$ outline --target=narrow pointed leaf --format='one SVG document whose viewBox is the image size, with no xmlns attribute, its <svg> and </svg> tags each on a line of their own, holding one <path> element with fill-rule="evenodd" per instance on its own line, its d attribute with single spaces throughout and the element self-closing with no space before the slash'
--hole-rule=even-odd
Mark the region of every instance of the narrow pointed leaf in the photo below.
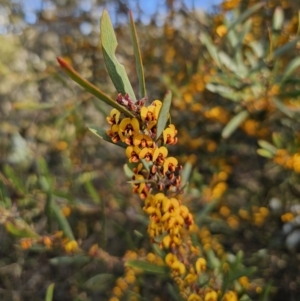
<svg viewBox="0 0 300 301">
<path fill-rule="evenodd" d="M 235 63 L 225 52 L 221 51 L 219 53 L 219 58 L 223 65 L 229 70 L 235 73 L 237 73 L 238 68 L 237 67 Z"/>
<path fill-rule="evenodd" d="M 167 266 L 159 266 L 154 264 L 139 260 L 128 260 L 127 262 L 126 260 L 125 266 L 131 267 L 138 268 L 144 271 L 145 272 L 153 274 L 164 274 L 168 273 L 168 269 L 169 270 Z"/>
<path fill-rule="evenodd" d="M 61 58 L 58 57 L 57 60 L 60 65 L 66 74 L 78 84 L 93 95 L 110 106 L 115 108 L 129 117 L 134 117 L 134 115 L 124 107 L 119 104 L 114 100 L 107 95 L 98 88 L 91 83 L 89 82 L 85 79 L 66 62 Z"/>
<path fill-rule="evenodd" d="M 5 165 L 4 168 L 4 172 L 5 174 L 9 179 L 16 190 L 18 190 L 18 192 L 26 194 L 26 188 L 23 184 L 19 177 L 18 177 L 16 173 L 13 169 L 13 168 L 8 165 Z"/>
<path fill-rule="evenodd" d="M 218 93 L 219 94 L 225 98 L 230 99 L 233 101 L 237 102 L 241 100 L 241 97 L 231 88 L 227 86 L 222 85 L 218 85 L 210 83 L 209 82 L 206 86 L 206 88 L 210 91 L 214 93 Z"/>
<path fill-rule="evenodd" d="M 262 148 L 267 150 L 273 154 L 275 154 L 277 152 L 277 148 L 275 146 L 264 140 L 258 140 L 258 145 Z"/>
<path fill-rule="evenodd" d="M 124 164 L 123 168 L 125 175 L 129 178 L 133 178 L 131 177 L 135 174 L 134 173 L 130 167 L 129 164 Z"/>
<path fill-rule="evenodd" d="M 281 7 L 277 7 L 274 12 L 273 21 L 273 29 L 277 31 L 281 30 L 283 25 L 284 19 L 284 13 L 282 8 Z"/>
<path fill-rule="evenodd" d="M 214 210 L 218 203 L 218 201 L 214 200 L 213 201 L 209 203 L 197 214 L 195 219 L 195 223 L 199 226 L 202 222 L 209 214 L 213 210 Z"/>
<path fill-rule="evenodd" d="M 172 298 L 172 300 L 177 301 L 184 301 L 184 299 L 182 298 L 178 289 L 178 287 L 175 287 L 177 286 L 170 284 L 172 283 L 167 283 L 167 288 L 169 293 Z"/>
<path fill-rule="evenodd" d="M 245 267 L 242 269 L 237 269 L 231 272 L 230 271 L 229 278 L 229 283 L 231 283 L 235 280 L 243 276 L 247 276 L 247 277 L 251 275 L 258 270 L 257 269 L 256 267 Z"/>
<path fill-rule="evenodd" d="M 92 124 L 89 124 L 88 127 L 89 130 L 94 134 L 100 138 L 113 144 L 125 148 L 127 147 L 127 145 L 121 141 L 120 141 L 116 143 L 112 142 L 111 137 L 108 136 L 106 130 L 103 129 L 99 127 Z"/>
<path fill-rule="evenodd" d="M 139 87 L 140 97 L 143 98 L 146 96 L 146 88 L 145 84 L 144 71 L 143 67 L 141 54 L 139 46 L 137 34 L 132 12 L 129 13 L 130 17 L 130 21 L 131 37 L 132 35 L 134 53 L 136 61 L 136 65 L 137 73 L 139 81 Z"/>
<path fill-rule="evenodd" d="M 52 301 L 53 299 L 54 288 L 55 284 L 53 283 L 51 283 L 47 288 L 45 299 L 45 301 Z"/>
<path fill-rule="evenodd" d="M 233 29 L 237 25 L 243 22 L 247 19 L 258 10 L 267 4 L 265 2 L 261 2 L 254 5 L 248 9 L 237 18 L 231 25 L 228 29 L 227 33 Z"/>
<path fill-rule="evenodd" d="M 191 163 L 190 162 L 186 162 L 181 172 L 181 179 L 183 184 L 186 184 L 188 181 L 191 175 L 193 167 Z"/>
<path fill-rule="evenodd" d="M 270 158 L 270 159 L 274 157 L 273 152 L 272 154 L 269 150 L 263 149 L 257 149 L 257 154 L 261 156 L 266 158 Z"/>
<path fill-rule="evenodd" d="M 282 103 L 282 101 L 277 98 L 274 97 L 273 100 L 273 102 L 278 109 L 289 117 L 292 118 L 294 117 L 294 112 L 291 110 L 286 106 Z"/>
<path fill-rule="evenodd" d="M 63 232 L 66 237 L 70 240 L 75 240 L 72 230 L 68 221 L 64 215 L 63 215 L 61 210 L 55 201 L 51 202 L 51 208 L 54 216 L 59 226 L 59 227 Z"/>
<path fill-rule="evenodd" d="M 236 46 L 234 48 L 235 52 L 238 48 L 239 49 L 242 47 L 244 40 L 246 36 L 250 31 L 252 29 L 253 21 L 250 19 L 248 19 L 243 25 L 242 31 L 239 34 L 238 38 L 238 42 Z"/>
<path fill-rule="evenodd" d="M 210 55 L 215 62 L 219 68 L 221 68 L 221 64 L 216 47 L 214 45 L 209 35 L 203 32 L 202 32 L 200 36 L 200 38 L 201 42 L 205 45 Z"/>
<path fill-rule="evenodd" d="M 134 230 L 134 233 L 137 237 L 142 238 L 144 237 L 144 234 L 137 230 Z"/>
<path fill-rule="evenodd" d="M 282 82 L 284 82 L 298 67 L 299 69 L 300 63 L 300 57 L 297 57 L 295 58 L 289 63 L 285 69 L 284 73 L 283 74 Z"/>
<path fill-rule="evenodd" d="M 74 256 L 61 256 L 52 258 L 49 260 L 50 264 L 55 266 L 70 265 L 75 264 L 82 265 L 86 264 L 90 261 L 90 257 L 89 256 L 81 255 L 78 255 Z"/>
<path fill-rule="evenodd" d="M 157 130 L 156 139 L 158 139 L 161 135 L 163 131 L 165 128 L 167 121 L 169 117 L 170 106 L 171 106 L 172 95 L 171 91 L 168 91 L 166 94 L 164 99 L 162 105 L 158 118 L 157 123 Z"/>
<path fill-rule="evenodd" d="M 264 285 L 264 288 L 262 294 L 261 292 L 261 297 L 260 301 L 266 301 L 270 300 L 270 297 L 272 290 L 273 285 L 271 284 L 273 284 L 270 280 L 267 285 Z"/>
<path fill-rule="evenodd" d="M 250 114 L 246 111 L 242 111 L 239 113 L 230 120 L 224 128 L 222 132 L 222 137 L 226 139 L 227 138 L 242 124 L 249 115 Z"/>
<path fill-rule="evenodd" d="M 148 173 L 150 171 L 150 167 L 154 164 L 152 162 L 148 162 L 144 159 L 141 159 L 142 164 L 143 164 L 147 171 Z"/>
<path fill-rule="evenodd" d="M 274 51 L 271 57 L 273 59 L 277 58 L 286 53 L 292 49 L 295 48 L 296 44 L 299 42 L 300 38 L 300 37 L 296 37 L 291 41 L 285 44 L 279 48 Z"/>
<path fill-rule="evenodd" d="M 115 279 L 115 277 L 113 274 L 103 273 L 94 276 L 87 280 L 84 284 L 85 287 L 93 291 L 102 292 L 103 292 L 110 288 L 111 285 Z"/>
<path fill-rule="evenodd" d="M 124 66 L 118 62 L 116 58 L 115 53 L 118 43 L 115 34 L 108 12 L 104 10 L 101 18 L 100 25 L 100 36 L 103 53 L 104 58 L 107 69 L 111 79 L 117 91 L 122 94 L 128 93 L 131 99 L 135 101 L 136 99 L 135 95 L 129 80 Z"/>
<path fill-rule="evenodd" d="M 38 238 L 39 236 L 26 222 L 20 219 L 21 220 L 15 220 L 14 222 L 8 221 L 5 223 L 5 227 L 7 231 L 15 237 L 22 238 Z"/>
</svg>

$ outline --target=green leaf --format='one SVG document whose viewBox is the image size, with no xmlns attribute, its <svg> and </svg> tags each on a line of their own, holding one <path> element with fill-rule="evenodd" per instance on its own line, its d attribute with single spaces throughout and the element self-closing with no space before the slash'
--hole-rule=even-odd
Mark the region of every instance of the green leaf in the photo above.
<svg viewBox="0 0 300 301">
<path fill-rule="evenodd" d="M 242 268 L 239 267 L 239 268 L 229 273 L 229 283 L 231 283 L 239 278 L 243 276 L 249 276 L 253 274 L 257 269 L 256 267 Z"/>
<path fill-rule="evenodd" d="M 186 184 L 188 181 L 191 175 L 191 174 L 193 167 L 191 163 L 190 162 L 186 162 L 181 172 L 181 179 L 183 184 Z"/>
<path fill-rule="evenodd" d="M 7 185 L 4 184 L 3 181 L 0 180 L 0 207 L 4 207 L 6 209 L 11 208 L 12 204 L 9 193 L 8 192 L 7 187 L 8 189 Z"/>
<path fill-rule="evenodd" d="M 85 287 L 90 290 L 99 292 L 103 292 L 110 288 L 115 279 L 115 277 L 113 274 L 103 273 L 94 276 L 87 280 L 84 284 Z"/>
<path fill-rule="evenodd" d="M 5 227 L 8 232 L 15 237 L 20 238 L 38 238 L 39 236 L 26 222 L 20 219 L 15 219 L 14 222 L 8 221 L 5 223 Z"/>
<path fill-rule="evenodd" d="M 155 254 L 156 254 L 162 258 L 165 258 L 166 254 L 166 252 L 160 248 L 158 244 L 152 244 L 152 248 Z"/>
<path fill-rule="evenodd" d="M 232 23 L 228 29 L 227 34 L 234 28 L 239 24 L 243 22 L 247 19 L 258 10 L 262 8 L 262 7 L 266 5 L 266 3 L 265 2 L 261 2 L 254 5 L 248 9 L 243 13 Z"/>
<path fill-rule="evenodd" d="M 125 266 L 131 267 L 138 268 L 142 270 L 147 273 L 154 274 L 167 274 L 169 270 L 167 266 L 160 266 L 147 262 L 139 260 L 128 260 L 127 262 L 126 260 Z"/>
<path fill-rule="evenodd" d="M 222 132 L 222 137 L 226 139 L 244 122 L 249 115 L 250 114 L 246 111 L 242 111 L 240 112 L 230 120 L 224 128 Z"/>
<path fill-rule="evenodd" d="M 141 161 L 147 171 L 148 172 L 149 172 L 151 167 L 153 164 L 152 162 L 148 162 L 144 159 L 141 159 Z"/>
<path fill-rule="evenodd" d="M 49 260 L 52 265 L 56 266 L 67 265 L 71 265 L 75 264 L 82 265 L 86 264 L 90 262 L 90 257 L 82 255 L 78 255 L 74 256 L 61 256 L 52 258 Z"/>
<path fill-rule="evenodd" d="M 253 21 L 250 19 L 248 19 L 243 25 L 242 30 L 243 31 L 239 32 L 238 41 L 237 45 L 234 47 L 234 51 L 238 50 L 239 49 L 243 46 L 244 40 L 246 36 L 250 31 L 252 29 Z"/>
<path fill-rule="evenodd" d="M 89 195 L 94 202 L 95 204 L 99 204 L 101 203 L 101 199 L 100 198 L 99 193 L 94 186 L 91 180 L 84 182 L 84 186 Z"/>
<path fill-rule="evenodd" d="M 267 150 L 273 154 L 276 154 L 277 150 L 277 148 L 275 146 L 264 140 L 258 140 L 258 145 L 262 148 Z"/>
<path fill-rule="evenodd" d="M 291 41 L 285 44 L 279 48 L 274 51 L 271 55 L 271 59 L 273 59 L 277 58 L 294 48 L 300 39 L 300 37 L 296 37 Z"/>
<path fill-rule="evenodd" d="M 207 217 L 210 212 L 215 208 L 219 201 L 215 200 L 209 203 L 196 215 L 195 222 L 199 227 L 205 217 Z"/>
<path fill-rule="evenodd" d="M 112 142 L 111 137 L 110 138 L 107 134 L 107 131 L 97 126 L 92 124 L 88 124 L 87 126 L 90 131 L 94 134 L 100 138 L 113 144 L 125 148 L 127 147 L 127 145 L 121 141 L 120 141 L 116 143 Z"/>
<path fill-rule="evenodd" d="M 214 268 L 219 268 L 221 264 L 221 263 L 220 259 L 216 256 L 214 251 L 211 249 L 210 249 L 206 251 L 207 258 L 208 260 L 208 264 L 211 268 L 216 269 Z"/>
<path fill-rule="evenodd" d="M 78 84 L 93 95 L 110 106 L 122 112 L 127 116 L 133 118 L 134 116 L 131 112 L 111 98 L 91 83 L 89 82 L 81 76 L 78 72 L 73 69 L 73 67 L 66 63 L 63 59 L 58 57 L 57 60 L 62 68 L 66 74 Z"/>
<path fill-rule="evenodd" d="M 214 60 L 218 67 L 221 68 L 221 63 L 218 55 L 217 48 L 214 46 L 212 41 L 208 34 L 207 34 L 203 32 L 200 35 L 200 39 L 201 41 L 206 47 L 213 60 Z"/>
<path fill-rule="evenodd" d="M 154 241 L 157 243 L 161 243 L 163 241 L 164 237 L 168 235 L 168 234 L 165 230 L 163 233 L 158 236 L 155 237 Z"/>
<path fill-rule="evenodd" d="M 266 158 L 270 158 L 270 159 L 274 157 L 274 154 L 269 151 L 270 150 L 262 149 L 257 149 L 257 154 L 261 156 Z"/>
<path fill-rule="evenodd" d="M 257 269 L 254 267 L 248 267 L 250 268 L 243 267 L 239 267 L 229 272 L 225 278 L 223 282 L 222 288 L 222 292 L 221 297 L 223 296 L 228 287 L 228 286 L 232 284 L 234 280 L 236 280 L 241 277 L 244 276 L 249 276 L 254 273 Z"/>
<path fill-rule="evenodd" d="M 66 237 L 70 240 L 75 240 L 72 230 L 66 217 L 62 214 L 61 210 L 54 200 L 51 203 L 51 208 L 54 216 L 59 226 L 59 227 L 63 232 Z"/>
<path fill-rule="evenodd" d="M 239 301 L 252 301 L 252 300 L 245 292 L 239 299 Z"/>
<path fill-rule="evenodd" d="M 170 283 L 167 283 L 167 288 L 170 295 L 172 299 L 170 300 L 179 301 L 184 301 L 184 300 L 181 296 L 179 291 L 178 286 L 175 286 Z"/>
<path fill-rule="evenodd" d="M 284 19 L 284 13 L 282 8 L 277 6 L 274 12 L 273 19 L 273 23 L 272 25 L 274 30 L 277 31 L 281 30 L 283 25 Z"/>
<path fill-rule="evenodd" d="M 294 71 L 295 70 L 300 66 L 300 56 L 299 56 L 295 58 L 291 61 L 290 62 L 285 69 L 283 73 L 283 77 L 281 81 L 282 82 L 284 82 Z"/>
<path fill-rule="evenodd" d="M 235 63 L 233 61 L 225 52 L 221 51 L 219 53 L 219 58 L 223 65 L 229 70 L 235 73 L 237 73 L 237 67 Z"/>
<path fill-rule="evenodd" d="M 219 94 L 225 98 L 229 99 L 233 101 L 237 102 L 241 100 L 241 97 L 236 93 L 235 93 L 233 89 L 229 87 L 221 85 L 217 85 L 210 83 L 209 82 L 206 86 L 206 88 L 210 91 L 214 93 L 218 93 Z"/>
<path fill-rule="evenodd" d="M 264 285 L 264 288 L 262 294 L 261 292 L 261 296 L 260 301 L 266 301 L 270 300 L 270 296 L 272 288 L 272 283 L 270 280 L 267 285 Z"/>
<path fill-rule="evenodd" d="M 23 184 L 18 176 L 11 166 L 7 165 L 5 165 L 4 168 L 4 172 L 7 177 L 11 182 L 14 187 L 14 188 L 18 190 L 18 192 L 25 194 L 26 192 L 26 188 Z"/>
<path fill-rule="evenodd" d="M 296 97 L 300 96 L 300 90 L 291 90 L 293 91 L 283 92 L 278 95 L 279 96 L 282 98 L 288 97 L 292 98 L 296 98 Z"/>
<path fill-rule="evenodd" d="M 283 148 L 284 144 L 284 142 L 282 138 L 282 135 L 281 134 L 277 132 L 273 132 L 272 137 L 272 142 L 274 143 L 277 148 Z"/>
<path fill-rule="evenodd" d="M 38 166 L 39 172 L 43 175 L 48 179 L 51 178 L 51 174 L 50 174 L 48 166 L 46 160 L 42 157 L 40 158 L 39 158 L 38 162 Z"/>
<path fill-rule="evenodd" d="M 171 91 L 168 91 L 165 96 L 162 105 L 161 110 L 160 110 L 157 122 L 157 127 L 156 140 L 158 140 L 162 133 L 165 128 L 167 121 L 169 117 L 170 107 L 171 105 L 172 95 Z"/>
<path fill-rule="evenodd" d="M 146 95 L 146 88 L 145 84 L 144 71 L 143 67 L 141 54 L 139 46 L 137 34 L 132 12 L 129 13 L 130 19 L 130 21 L 131 37 L 132 35 L 134 53 L 136 61 L 136 65 L 137 73 L 139 81 L 139 87 L 140 97 L 144 98 Z"/>
<path fill-rule="evenodd" d="M 276 107 L 285 114 L 289 117 L 292 118 L 294 117 L 294 112 L 287 107 L 277 98 L 274 98 L 273 96 L 273 101 Z"/>
<path fill-rule="evenodd" d="M 144 234 L 137 230 L 134 230 L 133 233 L 139 238 L 143 238 L 144 236 Z"/>
<path fill-rule="evenodd" d="M 126 176 L 126 177 L 131 178 L 132 178 L 132 177 L 134 174 L 132 170 L 129 165 L 130 164 L 124 164 L 123 167 L 124 172 Z"/>
<path fill-rule="evenodd" d="M 51 283 L 47 288 L 45 299 L 45 301 L 52 301 L 53 299 L 53 295 L 55 284 L 53 283 Z"/>
<path fill-rule="evenodd" d="M 22 101 L 18 102 L 14 102 L 13 108 L 16 110 L 43 110 L 52 108 L 57 104 L 53 103 L 39 103 L 32 101 Z"/>
<path fill-rule="evenodd" d="M 118 44 L 112 24 L 107 10 L 103 10 L 103 12 L 100 23 L 100 36 L 102 49 L 105 62 L 108 72 L 113 83 L 117 91 L 123 95 L 127 93 L 134 102 L 136 99 L 135 95 L 129 80 L 124 66 L 119 63 L 115 56 L 115 52 Z"/>
</svg>

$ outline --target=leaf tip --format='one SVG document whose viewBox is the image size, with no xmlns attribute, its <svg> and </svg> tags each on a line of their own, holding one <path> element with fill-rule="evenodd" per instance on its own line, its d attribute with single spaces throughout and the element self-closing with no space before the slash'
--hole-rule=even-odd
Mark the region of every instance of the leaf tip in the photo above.
<svg viewBox="0 0 300 301">
<path fill-rule="evenodd" d="M 62 58 L 60 57 L 58 57 L 56 58 L 59 64 L 62 68 L 68 68 L 69 66 L 67 62 Z"/>
<path fill-rule="evenodd" d="M 132 10 L 129 10 L 129 15 L 131 20 L 133 21 L 133 15 Z"/>
</svg>

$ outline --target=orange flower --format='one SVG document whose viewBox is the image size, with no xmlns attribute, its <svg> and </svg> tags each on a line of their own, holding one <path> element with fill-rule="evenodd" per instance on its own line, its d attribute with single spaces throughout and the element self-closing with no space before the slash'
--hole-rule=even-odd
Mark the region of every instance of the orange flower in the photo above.
<svg viewBox="0 0 300 301">
<path fill-rule="evenodd" d="M 139 134 L 135 134 L 133 138 L 133 144 L 142 148 L 148 147 L 152 147 L 153 145 L 153 141 L 149 135 L 142 134 L 138 133 Z"/>
<path fill-rule="evenodd" d="M 165 144 L 168 144 L 173 145 L 177 143 L 178 139 L 179 138 L 175 137 L 177 133 L 177 131 L 174 125 L 172 124 L 170 124 L 168 128 L 163 131 L 163 139 Z"/>
<path fill-rule="evenodd" d="M 129 145 L 132 145 L 132 142 L 130 138 L 135 134 L 139 133 L 140 129 L 140 127 L 138 119 L 134 118 L 125 118 L 120 122 L 119 127 L 119 132 L 118 132 L 121 139 L 121 140 Z"/>
<path fill-rule="evenodd" d="M 134 183 L 134 187 L 133 192 L 136 193 L 141 194 L 146 186 L 144 177 L 141 175 L 137 175 L 133 176 L 133 178 L 134 181 L 139 181 L 138 183 Z"/>
<path fill-rule="evenodd" d="M 106 118 L 107 122 L 112 125 L 114 124 L 118 124 L 120 119 L 120 114 L 121 114 L 118 110 L 114 108 L 115 109 L 112 109 L 109 116 L 107 117 Z"/>
<path fill-rule="evenodd" d="M 144 159 L 148 162 L 152 160 L 153 154 L 153 149 L 145 147 L 146 148 L 144 148 L 140 151 L 139 156 L 140 159 Z"/>
<path fill-rule="evenodd" d="M 174 172 L 176 167 L 177 167 L 178 163 L 177 159 L 173 157 L 169 157 L 165 159 L 164 166 L 164 173 L 168 172 L 166 171 Z"/>
<path fill-rule="evenodd" d="M 154 163 L 156 161 L 159 165 L 163 164 L 168 153 L 168 151 L 166 147 L 162 146 L 160 147 L 155 149 L 153 155 L 153 159 L 152 159 Z"/>
<path fill-rule="evenodd" d="M 206 260 L 203 258 L 198 258 L 195 264 L 195 267 L 198 274 L 202 271 L 205 271 L 206 269 Z"/>
<path fill-rule="evenodd" d="M 126 155 L 129 159 L 129 162 L 132 163 L 134 162 L 135 163 L 139 161 L 139 154 L 141 150 L 136 146 L 128 146 L 126 149 Z"/>
<path fill-rule="evenodd" d="M 111 129 L 107 131 L 107 134 L 110 138 L 111 136 L 112 142 L 117 143 L 119 140 L 120 142 L 119 129 L 119 125 L 115 124 L 113 125 L 112 125 Z"/>
<path fill-rule="evenodd" d="M 168 253 L 165 258 L 165 261 L 168 266 L 170 266 L 176 261 L 178 261 L 178 259 L 176 255 L 172 253 Z"/>
<path fill-rule="evenodd" d="M 184 275 L 186 271 L 186 268 L 184 264 L 178 260 L 176 262 L 175 260 L 171 266 L 171 268 L 176 275 Z"/>
<path fill-rule="evenodd" d="M 143 107 L 141 108 L 141 112 L 140 114 L 143 121 L 149 122 L 157 120 L 162 104 L 159 100 L 154 100 L 151 105 L 147 107 Z"/>
</svg>

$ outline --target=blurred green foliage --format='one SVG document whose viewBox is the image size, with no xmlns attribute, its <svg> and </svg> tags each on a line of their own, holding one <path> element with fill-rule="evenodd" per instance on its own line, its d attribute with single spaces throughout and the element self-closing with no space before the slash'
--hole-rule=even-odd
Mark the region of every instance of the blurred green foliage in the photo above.
<svg viewBox="0 0 300 301">
<path fill-rule="evenodd" d="M 179 144 L 170 151 L 184 164 L 182 177 L 187 184 L 184 192 L 186 204 L 194 214 L 202 247 L 208 248 L 212 266 L 219 264 L 221 255 L 227 254 L 235 273 L 228 275 L 223 285 L 233 284 L 241 300 L 296 300 L 300 299 L 299 258 L 300 242 L 299 221 L 300 217 L 299 82 L 299 15 L 300 3 L 290 0 L 248 1 L 226 0 L 209 13 L 197 10 L 189 10 L 179 1 L 165 1 L 166 14 L 162 16 L 159 10 L 151 15 L 141 9 L 135 18 L 144 66 L 147 94 L 151 100 L 162 98 L 168 88 L 173 92 L 172 121 L 178 128 Z M 126 272 L 124 260 L 147 259 L 140 268 L 146 271 L 128 291 L 123 300 L 175 300 L 179 296 L 169 279 L 150 272 L 160 250 L 152 250 L 146 233 L 147 219 L 142 211 L 140 201 L 133 195 L 122 170 L 126 157 L 119 148 L 96 138 L 87 128 L 87 123 L 105 127 L 108 107 L 67 79 L 58 68 L 55 56 L 63 56 L 82 75 L 114 99 L 116 92 L 108 76 L 99 44 L 99 13 L 109 1 L 99 1 L 87 12 L 82 6 L 82 1 L 51 1 L 52 5 L 42 5 L 36 13 L 36 24 L 26 24 L 26 7 L 19 2 L 4 1 L 0 6 L 4 20 L 1 24 L 0 71 L 0 267 L 0 300 L 107 300 L 125 284 L 120 280 Z M 129 1 L 113 1 L 114 25 L 119 45 L 116 55 L 125 67 L 134 91 L 141 97 L 130 35 L 130 27 L 121 22 L 127 17 Z"/>
</svg>

